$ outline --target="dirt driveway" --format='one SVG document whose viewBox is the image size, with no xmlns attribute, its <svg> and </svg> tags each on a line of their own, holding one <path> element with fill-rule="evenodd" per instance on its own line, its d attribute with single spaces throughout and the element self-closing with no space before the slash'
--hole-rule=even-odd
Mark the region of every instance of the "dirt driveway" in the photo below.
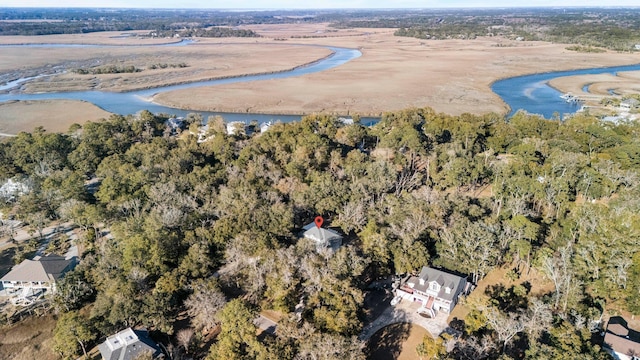
<svg viewBox="0 0 640 360">
<path fill-rule="evenodd" d="M 417 325 L 427 330 L 434 338 L 440 335 L 448 326 L 447 320 L 448 314 L 440 311 L 434 319 L 426 318 L 416 313 L 421 304 L 417 302 L 412 302 L 405 299 L 394 306 L 389 305 L 382 313 L 382 314 L 364 328 L 359 337 L 360 340 L 367 340 L 379 330 L 388 325 L 399 323 L 409 323 Z"/>
</svg>

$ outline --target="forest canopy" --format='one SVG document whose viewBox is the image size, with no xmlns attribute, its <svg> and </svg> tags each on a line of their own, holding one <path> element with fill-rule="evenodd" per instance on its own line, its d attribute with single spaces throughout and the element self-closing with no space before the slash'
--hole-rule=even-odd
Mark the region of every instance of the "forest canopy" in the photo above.
<svg viewBox="0 0 640 360">
<path fill-rule="evenodd" d="M 63 321 L 56 332 L 64 356 L 76 356 L 81 350 L 65 324 L 80 323 L 83 337 L 89 344 L 126 326 L 139 325 L 173 336 L 177 315 L 186 310 L 198 335 L 220 326 L 221 331 L 207 355 L 209 359 L 250 359 L 365 358 L 357 337 L 366 321 L 365 304 L 368 283 L 382 276 L 419 272 L 423 266 L 432 266 L 467 276 L 475 284 L 496 268 L 507 268 L 513 280 L 534 272 L 546 285 L 544 293 L 532 293 L 526 283 L 488 290 L 486 303 L 465 305 L 471 313 L 457 325 L 463 335 L 449 341 L 442 358 L 564 358 L 603 359 L 608 357 L 591 338 L 599 329 L 605 308 L 638 313 L 640 274 L 640 125 L 636 122 L 611 124 L 582 113 L 561 122 L 519 112 L 508 121 L 496 114 L 450 116 L 422 108 L 386 113 L 375 126 L 346 125 L 332 115 L 308 115 L 298 122 L 276 124 L 260 135 L 228 135 L 217 119 L 210 119 L 208 141 L 198 142 L 194 131 L 172 136 L 164 124 L 167 117 L 144 112 L 134 116 L 114 116 L 57 134 L 38 129 L 0 143 L 0 178 L 29 179 L 29 194 L 3 200 L 2 209 L 37 227 L 44 221 L 70 220 L 81 229 L 81 264 L 64 278 L 55 300 Z M 336 253 L 318 252 L 314 245 L 298 237 L 299 230 L 319 215 L 347 237 Z M 268 309 L 283 313 L 276 336 L 260 339 L 251 320 L 258 311 Z M 99 181 L 97 192 L 85 185 L 86 180 Z M 198 345 L 174 350 L 198 353 Z M 198 116 L 191 116 L 192 129 L 198 125 Z"/>
</svg>

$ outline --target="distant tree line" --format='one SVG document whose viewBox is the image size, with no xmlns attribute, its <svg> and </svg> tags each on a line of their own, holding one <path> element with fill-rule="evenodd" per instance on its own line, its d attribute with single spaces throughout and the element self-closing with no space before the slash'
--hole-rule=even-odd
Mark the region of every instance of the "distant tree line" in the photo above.
<svg viewBox="0 0 640 360">
<path fill-rule="evenodd" d="M 604 48 L 619 51 L 631 51 L 640 41 L 640 19 L 637 8 L 507 8 L 503 9 L 437 9 L 415 10 L 361 10 L 348 12 L 333 10 L 248 11 L 241 14 L 214 10 L 183 10 L 107 9 L 4 9 L 0 20 L 38 20 L 38 22 L 0 22 L 0 35 L 35 35 L 83 33 L 101 31 L 149 30 L 161 36 L 236 37 L 253 37 L 257 35 L 252 31 L 233 28 L 239 25 L 248 24 L 317 23 L 329 22 L 335 28 L 397 28 L 396 35 L 430 39 L 444 39 L 453 38 L 472 39 L 478 36 L 500 35 L 527 40 L 540 40 Z"/>
<path fill-rule="evenodd" d="M 204 27 L 181 28 L 180 27 L 173 29 L 160 30 L 152 32 L 153 36 L 164 37 L 173 37 L 177 35 L 181 37 L 210 37 L 214 38 L 219 37 L 259 37 L 259 35 L 252 30 L 240 29 L 236 29 L 228 27 L 209 27 L 205 25 Z"/>
<path fill-rule="evenodd" d="M 395 19 L 391 22 L 401 28 L 395 32 L 395 36 L 406 36 L 424 39 L 440 39 L 457 38 L 472 39 L 476 36 L 487 36 L 499 35 L 527 40 L 537 40 L 561 43 L 576 44 L 582 46 L 579 51 L 603 48 L 619 51 L 631 51 L 635 49 L 635 45 L 640 43 L 640 21 L 638 17 L 638 10 L 628 9 L 574 9 L 570 11 L 547 9 L 540 9 L 536 11 L 529 9 L 518 10 L 509 9 L 497 11 L 471 11 L 446 17 L 435 15 L 424 17 L 409 17 L 400 21 Z M 377 26 L 387 25 L 386 19 L 380 19 Z"/>
</svg>

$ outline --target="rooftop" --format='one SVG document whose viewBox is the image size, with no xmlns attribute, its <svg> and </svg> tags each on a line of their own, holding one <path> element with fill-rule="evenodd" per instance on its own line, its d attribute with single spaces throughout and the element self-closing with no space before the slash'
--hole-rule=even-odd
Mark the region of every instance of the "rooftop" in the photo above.
<svg viewBox="0 0 640 360">
<path fill-rule="evenodd" d="M 98 347 L 103 359 L 108 360 L 133 360 L 138 358 L 143 353 L 148 352 L 152 354 L 153 358 L 156 358 L 162 354 L 159 348 L 152 340 L 148 338 L 146 330 L 134 330 L 131 328 L 127 328 L 109 337 L 102 343 Z"/>
<path fill-rule="evenodd" d="M 68 271 L 72 268 L 74 261 L 73 259 L 66 260 L 65 258 L 55 255 L 50 255 L 38 258 L 34 258 L 33 260 L 25 260 L 19 264 L 13 267 L 13 269 L 3 277 L 0 281 L 43 282 L 49 282 L 54 281 L 60 278 Z"/>
<path fill-rule="evenodd" d="M 317 227 L 315 223 L 313 222 L 303 227 L 304 232 L 303 233 L 303 237 L 311 239 L 317 242 L 325 242 L 329 241 L 333 239 L 342 239 L 342 236 L 337 232 L 333 230 L 320 227 Z"/>
<path fill-rule="evenodd" d="M 412 276 L 406 282 L 414 284 L 413 289 L 423 292 L 427 292 L 431 283 L 435 281 L 440 287 L 440 289 L 437 296 L 442 299 L 449 300 L 453 300 L 459 293 L 463 291 L 467 282 L 466 279 L 456 275 L 445 272 L 440 270 L 424 266 L 418 277 Z M 450 289 L 449 294 L 445 289 Z M 420 280 L 423 280 L 422 285 Z"/>
</svg>

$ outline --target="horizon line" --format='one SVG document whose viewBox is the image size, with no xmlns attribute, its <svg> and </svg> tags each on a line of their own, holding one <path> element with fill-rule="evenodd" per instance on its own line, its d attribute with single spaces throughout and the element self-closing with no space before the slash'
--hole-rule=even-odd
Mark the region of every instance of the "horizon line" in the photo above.
<svg viewBox="0 0 640 360">
<path fill-rule="evenodd" d="M 256 8 L 239 8 L 227 7 L 223 8 L 207 7 L 137 7 L 133 6 L 129 7 L 77 6 L 68 7 L 62 6 L 0 6 L 0 9 L 6 8 L 19 9 L 120 9 L 161 10 L 192 10 L 247 11 L 289 10 L 307 10 L 311 11 L 320 10 L 422 10 L 445 9 L 555 9 L 571 8 L 576 9 L 591 9 L 598 8 L 609 9 L 613 8 L 630 9 L 640 9 L 640 5 L 592 5 L 588 6 L 570 5 L 507 6 L 489 5 L 484 6 L 449 6 L 427 7 L 330 7 L 324 8 L 302 7 L 298 8 L 292 7 Z"/>
</svg>

